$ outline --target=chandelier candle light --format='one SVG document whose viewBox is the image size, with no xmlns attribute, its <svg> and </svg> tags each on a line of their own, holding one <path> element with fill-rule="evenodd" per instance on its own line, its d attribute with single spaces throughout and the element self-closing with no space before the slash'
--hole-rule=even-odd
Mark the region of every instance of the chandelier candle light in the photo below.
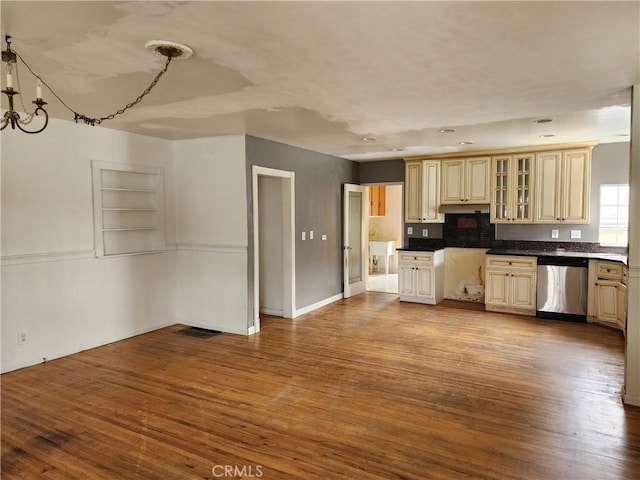
<svg viewBox="0 0 640 480">
<path fill-rule="evenodd" d="M 3 130 L 10 124 L 13 129 L 17 128 L 25 133 L 34 134 L 42 132 L 48 125 L 49 116 L 43 106 L 47 104 L 42 98 L 42 85 L 44 84 L 48 89 L 62 104 L 66 108 L 73 113 L 75 122 L 81 121 L 92 126 L 99 125 L 105 120 L 109 120 L 123 113 L 140 102 L 154 87 L 167 70 L 172 59 L 187 59 L 193 54 L 193 50 L 188 46 L 175 42 L 160 40 L 148 41 L 145 47 L 148 51 L 167 58 L 164 68 L 159 72 L 151 83 L 136 99 L 114 113 L 100 118 L 93 118 L 77 112 L 68 106 L 39 75 L 35 73 L 18 53 L 11 49 L 11 36 L 7 35 L 5 39 L 7 46 L 2 52 L 2 61 L 7 64 L 6 88 L 1 91 L 8 97 L 9 109 L 4 115 L 0 129 Z M 14 107 L 14 96 L 21 94 L 13 86 L 13 74 L 14 64 L 18 88 L 20 84 L 18 75 L 17 64 L 18 57 L 36 79 L 36 98 L 33 102 L 36 106 L 35 110 L 22 119 Z M 44 124 L 38 130 L 28 130 L 21 126 L 30 124 L 34 117 L 41 113 L 44 115 Z M 23 103 L 21 108 L 26 109 Z"/>
</svg>

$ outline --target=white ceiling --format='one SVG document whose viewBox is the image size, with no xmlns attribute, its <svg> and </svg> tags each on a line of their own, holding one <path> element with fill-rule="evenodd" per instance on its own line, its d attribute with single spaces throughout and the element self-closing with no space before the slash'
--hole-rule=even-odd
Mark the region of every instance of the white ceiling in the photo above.
<svg viewBox="0 0 640 480">
<path fill-rule="evenodd" d="M 74 110 L 95 117 L 110 114 L 137 97 L 162 67 L 165 59 L 144 51 L 147 40 L 162 39 L 185 43 L 196 52 L 190 60 L 174 61 L 153 92 L 139 105 L 102 126 L 171 139 L 245 133 L 351 159 L 366 160 L 432 153 L 580 141 L 620 142 L 629 140 L 630 86 L 640 82 L 640 2 L 145 2 L 53 2 L 1 1 L 2 35 L 11 34 L 14 48 Z M 72 120 L 73 116 L 45 89 L 46 108 L 54 117 Z M 25 104 L 30 105 L 35 82 L 23 65 L 19 65 Z M 549 124 L 533 123 L 538 118 L 553 118 Z M 440 133 L 442 127 L 456 128 L 455 133 Z M 473 141 L 474 145 L 459 145 L 460 141 Z"/>
</svg>

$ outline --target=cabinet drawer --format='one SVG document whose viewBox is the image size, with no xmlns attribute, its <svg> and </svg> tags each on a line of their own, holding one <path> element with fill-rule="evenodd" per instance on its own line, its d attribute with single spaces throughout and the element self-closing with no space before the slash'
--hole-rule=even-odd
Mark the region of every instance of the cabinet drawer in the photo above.
<svg viewBox="0 0 640 480">
<path fill-rule="evenodd" d="M 536 257 L 532 257 L 516 256 L 514 257 L 498 255 L 487 255 L 486 260 L 486 264 L 487 268 L 504 268 L 512 270 L 528 270 L 535 271 L 537 263 Z"/>
<path fill-rule="evenodd" d="M 433 264 L 433 253 L 410 253 L 406 252 L 399 254 L 399 263 L 406 263 L 415 265 L 416 264 L 429 265 Z"/>
<path fill-rule="evenodd" d="M 606 279 L 622 281 L 623 279 L 623 265 L 619 263 L 605 262 L 598 262 L 597 267 L 597 277 L 601 279 Z"/>
</svg>

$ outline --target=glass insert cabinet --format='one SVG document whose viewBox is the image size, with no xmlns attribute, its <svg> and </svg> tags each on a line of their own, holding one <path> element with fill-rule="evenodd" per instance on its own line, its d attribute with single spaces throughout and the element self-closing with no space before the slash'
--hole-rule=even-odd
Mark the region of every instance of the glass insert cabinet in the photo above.
<svg viewBox="0 0 640 480">
<path fill-rule="evenodd" d="M 533 219 L 532 197 L 534 173 L 534 161 L 535 157 L 533 153 L 492 157 L 492 193 L 493 199 L 491 211 L 491 223 L 531 223 Z"/>
</svg>

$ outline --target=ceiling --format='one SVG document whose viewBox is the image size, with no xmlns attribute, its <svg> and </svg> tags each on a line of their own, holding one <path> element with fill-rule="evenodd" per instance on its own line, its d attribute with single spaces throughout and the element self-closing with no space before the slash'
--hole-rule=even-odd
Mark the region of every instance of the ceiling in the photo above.
<svg viewBox="0 0 640 480">
<path fill-rule="evenodd" d="M 103 126 L 171 140 L 244 133 L 354 160 L 369 160 L 437 153 L 580 141 L 618 142 L 629 140 L 631 85 L 640 83 L 640 2 L 143 2 L 55 2 L 1 1 L 1 35 L 11 34 L 14 48 L 69 106 L 85 115 L 99 117 L 113 113 L 141 94 L 164 64 L 164 58 L 148 53 L 143 46 L 151 39 L 171 40 L 189 45 L 196 52 L 189 60 L 173 61 L 166 75 L 140 104 Z M 29 105 L 35 91 L 34 79 L 22 64 L 18 64 L 25 105 Z M 45 88 L 44 95 L 51 116 L 71 120 L 72 116 Z M 540 124 L 533 121 L 544 117 L 553 121 Z M 444 134 L 442 128 L 456 129 Z"/>
</svg>

